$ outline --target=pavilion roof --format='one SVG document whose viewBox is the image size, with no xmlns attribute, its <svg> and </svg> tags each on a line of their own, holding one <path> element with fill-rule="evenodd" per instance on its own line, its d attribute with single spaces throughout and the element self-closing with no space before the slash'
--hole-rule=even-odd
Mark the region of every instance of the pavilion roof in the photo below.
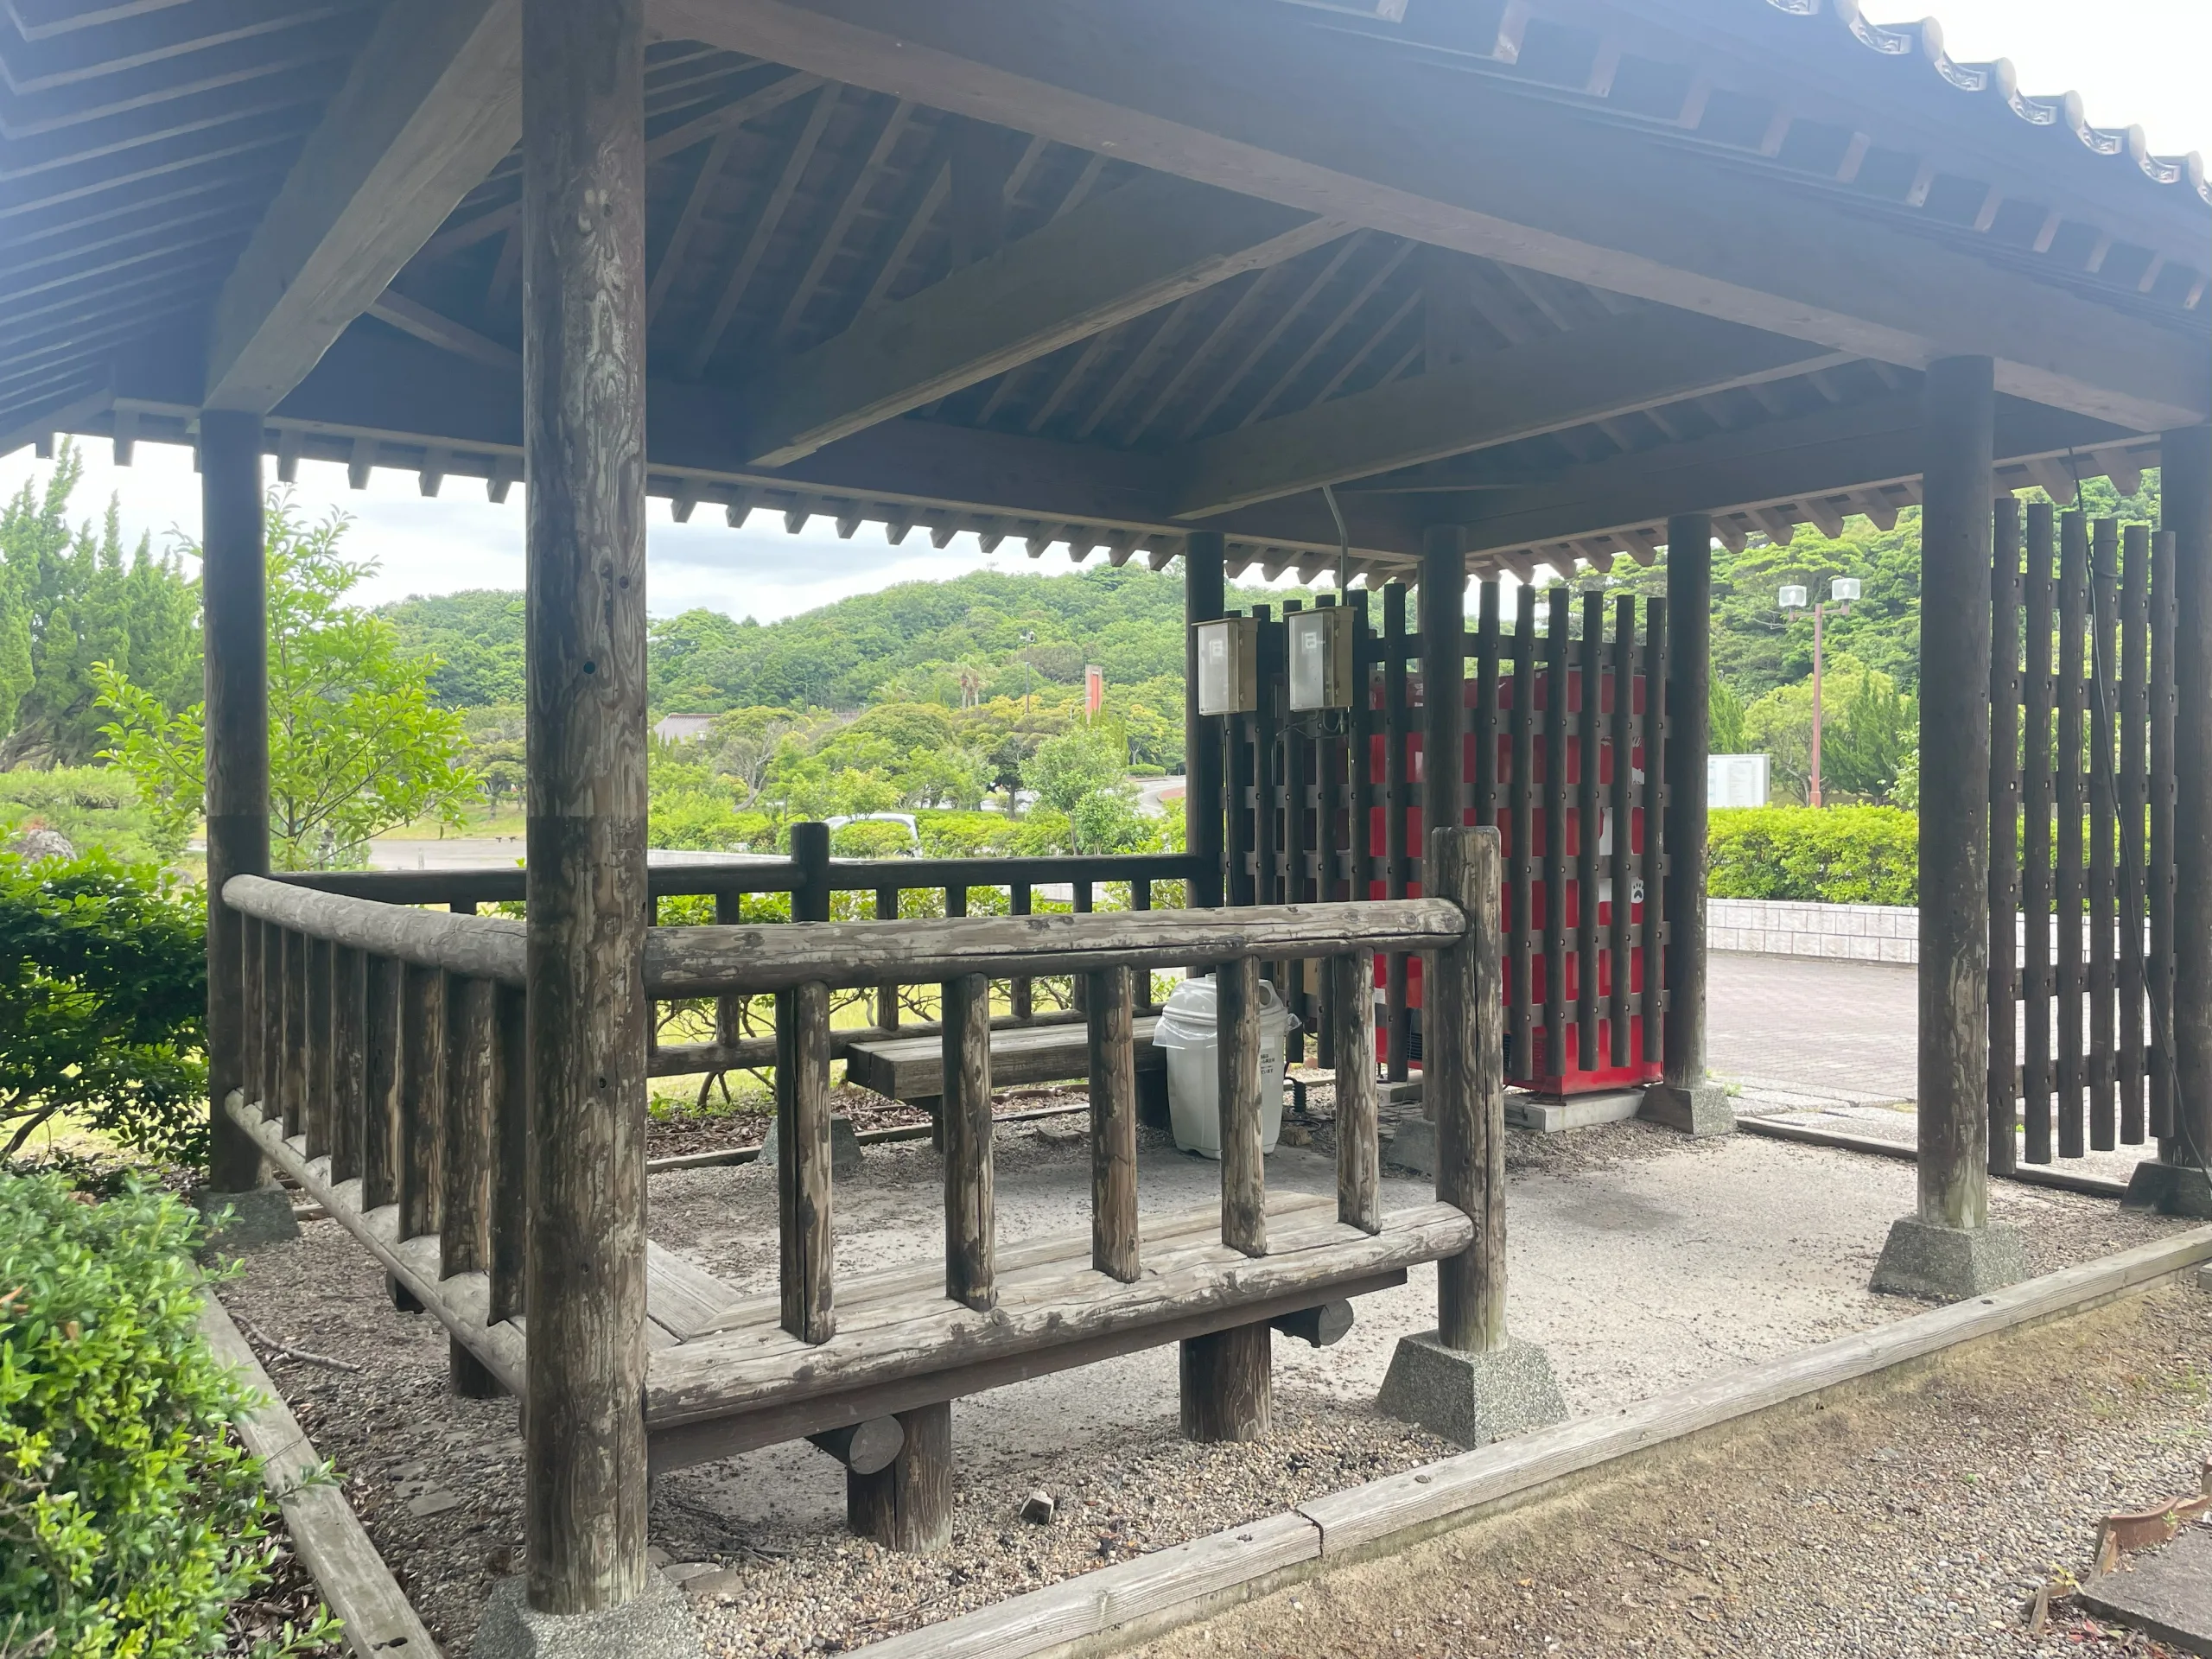
<svg viewBox="0 0 2212 1659">
<path fill-rule="evenodd" d="M 1469 522 L 1475 563 L 1519 568 L 1652 550 L 1670 511 L 1717 509 L 1726 536 L 1888 514 L 1916 499 L 1916 384 L 1929 356 L 1977 349 L 1982 313 L 2021 341 L 1999 421 L 2009 479 L 2052 486 L 2155 461 L 2157 428 L 2204 417 L 2212 199 L 2200 158 L 2150 156 L 2139 132 L 2087 126 L 2077 98 L 2023 96 L 2009 65 L 1952 62 L 1934 25 L 1874 26 L 1847 0 L 1398 0 L 1319 6 L 1268 0 L 950 0 L 918 10 L 892 0 L 654 0 L 646 95 L 651 486 L 686 518 L 698 505 L 890 525 L 1167 561 L 1190 527 L 1224 529 L 1237 559 L 1275 570 L 1332 564 L 1337 532 L 1318 486 L 1334 484 L 1358 561 L 1384 569 L 1413 556 L 1427 521 Z M 0 0 L 0 448 L 68 429 L 135 441 L 187 440 L 201 404 L 265 408 L 281 473 L 303 455 L 506 487 L 520 475 L 520 190 L 512 0 Z"/>
</svg>

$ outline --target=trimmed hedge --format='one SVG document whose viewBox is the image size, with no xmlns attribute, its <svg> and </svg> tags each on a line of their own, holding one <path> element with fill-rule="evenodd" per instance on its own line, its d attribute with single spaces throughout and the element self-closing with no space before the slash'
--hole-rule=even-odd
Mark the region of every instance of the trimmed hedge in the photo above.
<svg viewBox="0 0 2212 1659">
<path fill-rule="evenodd" d="M 1916 903 L 1917 828 L 1916 813 L 1900 808 L 1879 806 L 1820 808 L 1782 807 L 1715 810 L 1708 817 L 1708 893 L 1710 897 L 1902 906 Z"/>
<path fill-rule="evenodd" d="M 272 1512 L 256 1461 L 231 1436 L 228 1425 L 253 1402 L 205 1344 L 196 1324 L 203 1290 L 191 1258 L 200 1236 L 197 1216 L 173 1198 L 132 1185 L 115 1198 L 92 1203 L 57 1176 L 0 1176 L 0 1652 L 85 1659 L 194 1659 L 226 1649 L 228 1608 L 261 1586 L 270 1566 Z M 257 1649 L 266 1656 L 327 1642 L 334 1632 L 327 1617 L 308 1632 L 288 1630 Z"/>
</svg>

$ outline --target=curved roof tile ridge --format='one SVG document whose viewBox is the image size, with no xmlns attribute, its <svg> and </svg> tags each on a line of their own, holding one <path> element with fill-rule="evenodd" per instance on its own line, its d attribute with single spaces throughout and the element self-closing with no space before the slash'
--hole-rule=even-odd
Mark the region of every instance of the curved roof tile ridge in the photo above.
<svg viewBox="0 0 2212 1659">
<path fill-rule="evenodd" d="M 2067 132 L 2093 156 L 2126 158 L 2145 178 L 2162 186 L 2181 185 L 2212 207 L 2212 185 L 2201 155 L 2194 150 L 2179 156 L 2153 156 L 2141 127 L 2104 128 L 2088 123 L 2080 93 L 2069 91 L 2053 96 L 2026 95 L 2018 91 L 2017 70 L 2007 58 L 1977 63 L 1956 61 L 1945 51 L 1941 24 L 1933 17 L 1897 24 L 1876 23 L 1864 14 L 1859 0 L 1764 0 L 1769 8 L 1789 16 L 1811 19 L 1826 11 L 1865 49 L 1890 59 L 1923 59 L 1944 84 L 1966 93 L 1994 96 L 2024 123 Z"/>
</svg>

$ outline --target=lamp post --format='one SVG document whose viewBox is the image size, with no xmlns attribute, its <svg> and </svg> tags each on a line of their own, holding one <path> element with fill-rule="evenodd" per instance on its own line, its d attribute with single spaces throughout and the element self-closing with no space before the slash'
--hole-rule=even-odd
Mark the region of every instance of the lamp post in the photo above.
<svg viewBox="0 0 2212 1659">
<path fill-rule="evenodd" d="M 1861 597 L 1861 582 L 1858 578 L 1840 577 L 1833 578 L 1828 600 L 1814 602 L 1811 607 L 1815 624 L 1812 721 L 1808 804 L 1816 809 L 1823 805 L 1821 781 L 1822 695 L 1825 610 L 1832 603 L 1840 614 L 1847 614 L 1851 602 Z M 1805 612 L 1808 588 L 1803 584 L 1785 584 L 1778 590 L 1778 606 L 1794 619 Z"/>
</svg>

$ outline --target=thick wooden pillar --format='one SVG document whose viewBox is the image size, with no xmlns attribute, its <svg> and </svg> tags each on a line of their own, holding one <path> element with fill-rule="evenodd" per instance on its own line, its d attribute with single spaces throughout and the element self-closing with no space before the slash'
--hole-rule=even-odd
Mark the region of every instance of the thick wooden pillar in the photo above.
<svg viewBox="0 0 2212 1659">
<path fill-rule="evenodd" d="M 239 1193 L 260 1185 L 264 1163 L 258 1149 L 222 1109 L 228 1092 L 245 1086 L 245 1020 L 252 1015 L 245 1001 L 242 950 L 246 923 L 221 901 L 222 885 L 233 874 L 266 874 L 270 868 L 268 712 L 261 416 L 257 413 L 208 410 L 200 415 L 207 846 L 209 1097 L 212 1127 L 208 1187 L 217 1193 Z"/>
<path fill-rule="evenodd" d="M 1931 365 L 1926 383 L 1921 641 L 1922 802 L 1919 815 L 1918 1121 L 1919 1217 L 1931 1225 L 1974 1229 L 1986 1220 L 1986 1068 L 1987 960 L 1989 576 L 1993 535 L 1993 366 L 1986 359 L 1951 359 Z"/>
<path fill-rule="evenodd" d="M 1186 538 L 1183 558 L 1185 620 L 1185 801 L 1186 851 L 1200 861 L 1190 902 L 1195 906 L 1217 907 L 1224 904 L 1224 790 L 1222 747 L 1198 711 L 1198 642 L 1195 624 L 1222 617 L 1226 604 L 1224 536 L 1218 531 L 1192 531 Z"/>
<path fill-rule="evenodd" d="M 1463 701 L 1465 651 L 1465 531 L 1459 525 L 1438 525 L 1425 532 L 1418 602 L 1418 624 L 1423 679 L 1423 748 L 1421 794 L 1424 839 L 1438 827 L 1459 827 L 1464 816 L 1465 740 L 1466 723 Z"/>
<path fill-rule="evenodd" d="M 646 1006 L 641 977 L 646 893 L 643 21 L 641 0 L 523 0 L 524 429 L 527 471 L 528 1027 L 534 1107 L 529 1228 L 526 1532 L 531 1605 L 545 1612 L 581 1613 L 627 1602 L 645 1585 L 645 1448 L 640 1406 L 645 1363 L 645 1178 Z"/>
<path fill-rule="evenodd" d="M 2162 530 L 2172 534 L 2175 594 L 2173 761 L 2176 788 L 2173 823 L 2175 966 L 2171 1036 L 2175 1082 L 2172 1135 L 2160 1138 L 2160 1163 L 2140 1169 L 2130 1200 L 2150 1202 L 2171 1212 L 2212 1217 L 2212 1185 L 2203 1172 L 2212 1159 L 2212 424 L 2166 432 L 2162 437 Z"/>
<path fill-rule="evenodd" d="M 1643 1115 L 1696 1134 L 1724 1133 L 1734 1126 L 1726 1095 L 1707 1076 L 1707 760 L 1709 748 L 1712 522 L 1709 513 L 1686 513 L 1669 520 L 1667 614 L 1670 620 L 1663 686 L 1647 683 L 1647 756 L 1655 750 L 1649 734 L 1663 718 L 1666 741 L 1659 747 L 1663 805 L 1657 823 L 1668 858 L 1660 905 L 1645 904 L 1646 925 L 1662 915 L 1669 931 L 1663 953 L 1665 996 L 1662 1084 L 1648 1091 Z M 1647 807 L 1646 834 L 1655 826 Z"/>
</svg>

